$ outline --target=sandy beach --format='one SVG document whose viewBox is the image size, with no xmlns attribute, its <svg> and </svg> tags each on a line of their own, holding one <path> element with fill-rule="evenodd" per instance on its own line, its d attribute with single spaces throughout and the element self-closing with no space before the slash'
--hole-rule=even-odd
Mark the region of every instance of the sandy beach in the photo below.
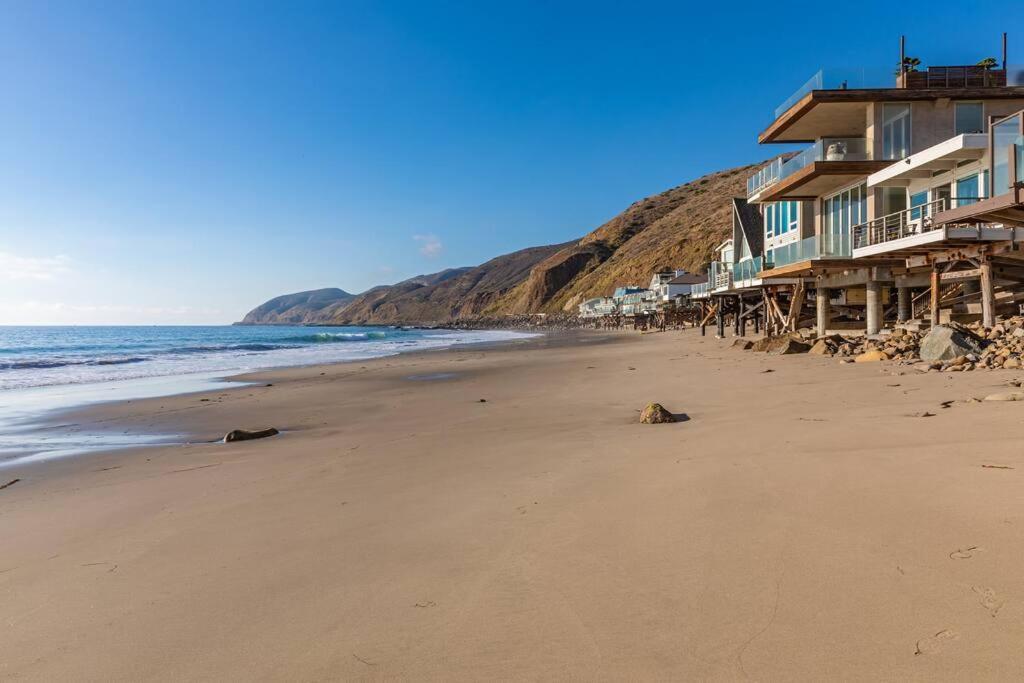
<svg viewBox="0 0 1024 683">
<path fill-rule="evenodd" d="M 196 443 L 95 454 L 2 470 L 0 496 L 0 678 L 22 680 L 334 680 L 627 679 L 796 680 L 1019 679 L 1024 673 L 1024 502 L 1023 403 L 967 403 L 1003 388 L 1013 371 L 923 374 L 887 363 L 843 365 L 828 357 L 755 355 L 693 330 L 658 334 L 596 333 L 488 348 L 469 347 L 348 364 L 262 373 L 245 388 L 92 407 L 72 419 L 132 431 L 187 432 Z M 280 437 L 237 444 L 208 443 L 234 428 L 281 428 Z M 670 425 L 639 425 L 637 411 L 652 400 L 689 419 Z"/>
</svg>

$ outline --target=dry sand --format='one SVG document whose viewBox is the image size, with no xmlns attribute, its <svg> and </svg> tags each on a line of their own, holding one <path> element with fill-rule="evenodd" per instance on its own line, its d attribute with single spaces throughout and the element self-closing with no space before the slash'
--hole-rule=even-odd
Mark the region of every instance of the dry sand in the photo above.
<svg viewBox="0 0 1024 683">
<path fill-rule="evenodd" d="M 648 335 L 583 335 L 585 342 L 432 352 L 357 364 L 266 373 L 260 385 L 213 394 L 139 401 L 93 409 L 80 418 L 138 429 L 184 429 L 211 440 L 234 427 L 277 426 L 283 435 L 258 442 L 163 447 L 85 456 L 3 472 L 0 480 L 23 479 L 0 493 L 0 678 L 39 680 L 464 679 L 1020 679 L 1024 673 L 1024 403 L 940 404 L 998 391 L 1011 372 L 898 376 L 892 364 L 841 365 L 829 358 L 753 355 L 691 331 Z M 653 399 L 690 419 L 673 425 L 636 425 L 637 411 Z"/>
</svg>

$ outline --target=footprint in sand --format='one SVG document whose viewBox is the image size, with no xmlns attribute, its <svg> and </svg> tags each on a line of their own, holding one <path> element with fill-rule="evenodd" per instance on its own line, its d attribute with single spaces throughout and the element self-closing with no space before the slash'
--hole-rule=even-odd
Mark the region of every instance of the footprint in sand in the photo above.
<svg viewBox="0 0 1024 683">
<path fill-rule="evenodd" d="M 960 548 L 950 553 L 949 556 L 952 559 L 968 559 L 972 558 L 974 554 L 981 551 L 981 548 L 976 546 L 971 546 L 966 548 Z"/>
<path fill-rule="evenodd" d="M 948 629 L 944 629 L 929 637 L 919 640 L 916 644 L 915 655 L 930 654 L 936 654 L 942 650 L 949 641 L 957 639 L 959 637 L 956 632 Z"/>
<path fill-rule="evenodd" d="M 993 589 L 981 586 L 973 586 L 972 591 L 980 597 L 979 604 L 989 611 L 991 616 L 994 618 L 1002 607 L 1004 603 L 997 595 Z"/>
</svg>

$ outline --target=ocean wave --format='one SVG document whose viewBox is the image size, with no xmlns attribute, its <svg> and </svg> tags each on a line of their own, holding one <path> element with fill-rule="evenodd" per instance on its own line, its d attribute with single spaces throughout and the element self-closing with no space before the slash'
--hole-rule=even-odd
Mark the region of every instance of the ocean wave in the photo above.
<svg viewBox="0 0 1024 683">
<path fill-rule="evenodd" d="M 380 331 L 369 331 L 367 332 L 322 332 L 306 335 L 285 338 L 281 341 L 289 341 L 309 344 L 360 341 L 387 339 L 387 333 Z"/>
<path fill-rule="evenodd" d="M 13 361 L 5 363 L 0 363 L 0 370 L 16 370 L 49 369 L 74 366 L 101 366 L 130 364 L 144 362 L 151 359 L 147 357 L 139 357 L 134 357 L 74 360 L 68 359 L 35 359 L 20 361 Z"/>
<path fill-rule="evenodd" d="M 164 350 L 160 353 L 182 355 L 204 353 L 212 353 L 234 351 L 248 351 L 252 352 L 269 351 L 273 351 L 282 349 L 297 348 L 295 344 L 244 343 L 243 343 L 237 344 L 225 344 L 201 345 L 177 347 Z"/>
</svg>

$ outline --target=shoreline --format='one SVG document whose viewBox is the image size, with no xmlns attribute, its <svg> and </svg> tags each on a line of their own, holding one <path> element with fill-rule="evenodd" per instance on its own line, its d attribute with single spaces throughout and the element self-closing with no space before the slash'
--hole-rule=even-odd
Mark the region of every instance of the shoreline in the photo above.
<svg viewBox="0 0 1024 683">
<path fill-rule="evenodd" d="M 190 373 L 146 376 L 97 382 L 44 385 L 0 391 L 0 417 L 6 425 L 0 432 L 0 471 L 24 463 L 43 463 L 54 459 L 86 455 L 107 449 L 121 450 L 147 446 L 180 444 L 189 434 L 178 431 L 136 434 L 126 439 L 116 435 L 116 427 L 84 433 L 78 416 L 91 408 L 111 404 L 241 389 L 259 379 L 249 379 L 270 372 L 358 363 L 456 348 L 512 344 L 538 339 L 553 332 L 533 332 L 520 337 L 456 343 L 442 347 L 390 352 L 368 358 L 345 359 L 340 361 L 284 365 L 253 369 L 219 371 L 213 370 Z M 479 330 L 500 333 L 510 330 Z"/>
<path fill-rule="evenodd" d="M 753 354 L 689 330 L 645 335 L 599 332 L 571 341 L 441 350 L 358 363 L 262 373 L 253 377 L 274 386 L 94 407 L 89 418 L 137 428 L 186 423 L 198 435 L 222 436 L 229 428 L 277 426 L 283 434 L 260 441 L 166 446 L 64 459 L 1 477 L 22 480 L 0 492 L 0 532 L 6 540 L 0 571 L 5 631 L 0 643 L 0 673 L 25 679 L 224 678 L 382 679 L 577 678 L 821 679 L 836 673 L 866 679 L 1010 678 L 1024 666 L 1024 587 L 1014 560 L 1024 554 L 1024 504 L 1018 495 L 1024 459 L 1013 447 L 1024 435 L 1021 404 L 968 401 L 999 389 L 1017 373 L 921 373 L 888 363 L 846 364 L 822 357 Z M 690 420 L 670 425 L 638 425 L 638 411 L 653 400 Z"/>
</svg>

